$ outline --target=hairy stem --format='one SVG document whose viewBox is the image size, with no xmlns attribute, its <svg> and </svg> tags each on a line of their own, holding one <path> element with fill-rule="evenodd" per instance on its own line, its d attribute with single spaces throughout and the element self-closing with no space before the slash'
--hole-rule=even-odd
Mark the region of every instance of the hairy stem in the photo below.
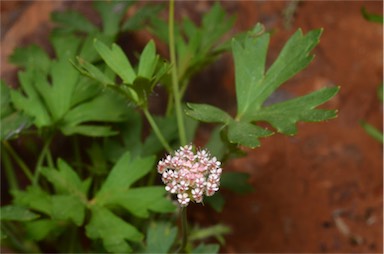
<svg viewBox="0 0 384 254">
<path fill-rule="evenodd" d="M 175 50 L 174 26 L 174 0 L 170 0 L 169 3 L 169 44 L 170 58 L 172 67 L 171 71 L 172 77 L 172 88 L 175 104 L 175 108 L 178 128 L 180 143 L 182 146 L 186 145 L 187 141 L 184 123 L 181 104 L 181 98 L 180 94 L 178 81 L 177 66 Z"/>
</svg>

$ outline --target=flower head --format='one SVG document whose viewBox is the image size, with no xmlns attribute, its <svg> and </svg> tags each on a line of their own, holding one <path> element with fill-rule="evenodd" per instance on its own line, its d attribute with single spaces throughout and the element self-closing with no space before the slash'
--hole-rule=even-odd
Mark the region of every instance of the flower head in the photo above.
<svg viewBox="0 0 384 254">
<path fill-rule="evenodd" d="M 212 196 L 219 189 L 221 172 L 222 174 L 221 164 L 215 157 L 211 157 L 208 151 L 204 149 L 196 152 L 195 154 L 192 150 L 192 145 L 188 145 L 180 148 L 174 154 L 174 156 L 168 155 L 158 163 L 157 169 L 160 174 L 162 174 L 162 180 L 166 186 L 165 189 L 172 194 L 177 194 L 178 201 L 181 206 L 187 206 L 191 200 L 200 204 L 203 200 L 203 195 Z"/>
</svg>

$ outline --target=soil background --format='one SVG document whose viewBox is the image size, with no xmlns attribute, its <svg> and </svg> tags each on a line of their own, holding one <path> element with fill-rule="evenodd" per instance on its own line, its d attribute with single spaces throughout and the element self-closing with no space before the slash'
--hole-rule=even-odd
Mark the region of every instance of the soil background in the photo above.
<svg viewBox="0 0 384 254">
<path fill-rule="evenodd" d="M 320 252 L 337 253 L 383 253 L 383 146 L 366 134 L 358 122 L 363 119 L 381 130 L 383 117 L 382 104 L 377 97 L 377 89 L 383 78 L 383 25 L 363 20 L 360 10 L 364 6 L 370 12 L 383 15 L 383 1 L 222 1 L 222 5 L 229 14 L 235 14 L 237 19 L 233 33 L 249 29 L 259 22 L 263 23 L 267 30 L 273 31 L 268 58 L 268 64 L 273 61 L 288 38 L 300 27 L 305 32 L 322 27 L 324 31 L 320 43 L 314 50 L 316 57 L 309 67 L 282 86 L 272 99 L 278 101 L 305 94 L 322 87 L 336 85 L 341 87 L 340 93 L 323 107 L 339 109 L 339 118 L 323 123 L 305 123 L 298 126 L 298 135 L 289 137 L 278 134 L 263 140 L 260 148 L 248 151 L 248 157 L 234 160 L 225 166 L 225 170 L 249 173 L 254 191 L 246 196 L 223 191 L 226 201 L 223 213 L 217 213 L 206 207 L 194 206 L 189 218 L 203 225 L 222 223 L 232 227 L 232 233 L 226 236 L 226 244 L 220 252 L 237 253 L 316 253 Z M 47 47 L 49 31 L 53 26 L 49 19 L 51 11 L 70 9 L 80 10 L 96 21 L 88 1 L 1 1 L 1 77 L 15 87 L 15 67 L 8 64 L 7 59 L 13 48 L 33 43 Z M 194 78 L 187 96 L 187 101 L 209 103 L 235 113 L 233 61 L 229 53 Z M 212 6 L 213 1 L 177 1 L 176 7 L 178 19 L 186 14 L 196 21 Z M 204 144 L 210 135 L 210 126 L 203 127 L 199 132 L 197 143 Z M 134 37 L 137 44 L 144 45 L 149 35 L 145 33 L 135 33 Z M 289 8 L 296 5 L 291 15 L 284 15 Z"/>
</svg>

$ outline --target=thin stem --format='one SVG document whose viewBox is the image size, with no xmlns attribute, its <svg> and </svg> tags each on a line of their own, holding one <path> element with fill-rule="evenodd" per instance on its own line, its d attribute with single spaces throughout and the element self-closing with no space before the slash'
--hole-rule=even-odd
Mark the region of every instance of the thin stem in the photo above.
<svg viewBox="0 0 384 254">
<path fill-rule="evenodd" d="M 160 142 L 169 154 L 170 153 L 172 152 L 172 149 L 168 143 L 165 139 L 157 125 L 147 108 L 144 108 L 143 111 L 146 117 L 154 132 Z"/>
<path fill-rule="evenodd" d="M 26 176 L 32 183 L 33 180 L 33 174 L 32 174 L 30 169 L 29 168 L 20 157 L 14 150 L 10 144 L 6 141 L 2 141 L 4 146 L 7 150 L 14 160 L 22 170 L 23 172 Z"/>
<path fill-rule="evenodd" d="M 7 181 L 9 184 L 11 190 L 18 190 L 19 188 L 17 178 L 13 169 L 11 161 L 6 151 L 2 149 L 1 152 L 1 158 L 3 159 L 5 172 L 7 180 Z"/>
<path fill-rule="evenodd" d="M 39 179 L 41 168 L 44 158 L 46 155 L 48 151 L 52 140 L 52 136 L 46 140 L 42 150 L 38 158 L 38 160 L 36 166 L 35 172 L 33 180 L 33 185 L 37 185 Z M 49 158 L 48 159 L 49 164 L 53 164 L 52 163 L 52 160 L 53 159 Z M 48 156 L 50 157 L 50 152 Z M 53 165 L 49 165 L 51 166 Z"/>
<path fill-rule="evenodd" d="M 187 141 L 185 129 L 182 112 L 180 92 L 179 89 L 178 81 L 177 66 L 175 50 L 174 26 L 174 0 L 170 0 L 169 3 L 169 42 L 170 58 L 172 67 L 171 71 L 172 77 L 172 88 L 175 102 L 175 106 L 177 122 L 180 142 L 182 146 L 186 145 Z"/>
<path fill-rule="evenodd" d="M 24 246 L 22 242 L 16 235 L 11 228 L 11 226 L 10 222 L 4 221 L 1 225 L 1 229 L 6 236 L 7 236 L 14 247 L 20 251 L 27 251 Z"/>
<path fill-rule="evenodd" d="M 178 250 L 177 249 L 177 253 L 185 253 L 185 248 L 187 243 L 188 237 L 188 229 L 187 212 L 187 207 L 182 207 L 180 213 L 181 211 L 181 224 L 182 240 L 181 244 Z"/>
</svg>

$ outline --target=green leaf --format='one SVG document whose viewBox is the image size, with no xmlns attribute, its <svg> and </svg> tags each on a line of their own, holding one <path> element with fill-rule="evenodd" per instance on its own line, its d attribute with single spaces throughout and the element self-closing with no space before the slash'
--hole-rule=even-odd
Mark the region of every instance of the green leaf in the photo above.
<svg viewBox="0 0 384 254">
<path fill-rule="evenodd" d="M 329 88 L 324 88 L 304 96 L 271 105 L 271 106 L 264 107 L 259 110 L 255 110 L 250 113 L 243 119 L 249 121 L 267 121 L 279 132 L 289 135 L 293 135 L 297 133 L 296 123 L 299 121 L 315 122 L 327 120 L 336 117 L 338 111 L 332 110 L 314 109 L 319 105 L 327 101 L 337 93 L 339 89 L 338 87 L 327 87 Z"/>
<path fill-rule="evenodd" d="M 138 69 L 138 76 L 143 77 L 150 79 L 152 76 L 154 72 L 158 62 L 158 58 L 159 58 L 156 54 L 156 50 L 154 41 L 150 40 L 147 44 L 140 56 L 139 64 Z"/>
<path fill-rule="evenodd" d="M 51 71 L 52 85 L 49 84 L 46 77 L 37 77 L 36 87 L 39 92 L 42 96 L 55 122 L 56 121 L 62 118 L 66 112 L 70 110 L 72 96 L 79 78 L 79 74 L 77 70 L 71 65 L 67 59 L 63 59 L 58 61 L 53 61 L 51 65 Z"/>
<path fill-rule="evenodd" d="M 232 47 L 235 65 L 235 73 L 236 91 L 238 111 L 238 115 L 244 114 L 257 98 L 257 94 L 261 89 L 261 84 L 264 78 L 265 64 L 269 40 L 269 34 L 264 34 L 260 36 L 249 35 L 243 45 L 235 39 L 232 40 Z"/>
<path fill-rule="evenodd" d="M 214 156 L 220 161 L 222 160 L 224 156 L 227 151 L 227 147 L 225 143 L 223 142 L 221 133 L 223 129 L 222 126 L 217 126 L 211 133 L 210 138 L 206 145 L 206 147 L 210 152 L 213 156 Z"/>
<path fill-rule="evenodd" d="M 146 5 L 142 6 L 135 12 L 133 16 L 129 17 L 123 24 L 121 27 L 122 32 L 123 31 L 130 31 L 137 30 L 143 27 L 144 26 L 146 21 L 151 17 L 157 16 L 159 12 L 163 9 L 163 5 L 154 5 L 150 4 L 152 5 Z"/>
<path fill-rule="evenodd" d="M 30 210 L 20 206 L 10 205 L 6 205 L 8 206 L 2 206 L 0 209 L 1 220 L 23 221 L 28 221 L 33 220 L 39 217 L 39 215 L 30 211 Z"/>
<path fill-rule="evenodd" d="M 51 206 L 51 199 L 50 195 L 38 187 L 34 186 L 30 186 L 25 190 L 27 191 L 13 191 L 12 194 L 14 198 L 14 202 L 16 205 L 25 206 L 31 209 L 42 212 L 48 215 L 51 215 L 52 211 Z"/>
<path fill-rule="evenodd" d="M 231 29 L 233 25 L 235 20 L 235 16 L 229 16 L 222 7 L 219 2 L 215 2 L 214 6 L 203 16 L 202 25 L 204 35 L 202 39 L 201 48 L 208 49 L 216 44 L 221 37 Z"/>
<path fill-rule="evenodd" d="M 220 183 L 220 187 L 222 187 L 230 190 L 236 193 L 241 194 L 249 193 L 249 192 L 253 191 L 253 187 L 248 182 L 250 175 L 246 173 L 238 172 L 224 172 L 221 177 Z"/>
<path fill-rule="evenodd" d="M 383 143 L 383 133 L 381 132 L 376 128 L 370 124 L 364 121 L 360 121 L 360 124 L 369 135 L 376 140 L 382 143 Z"/>
<path fill-rule="evenodd" d="M 204 203 L 206 203 L 212 207 L 216 212 L 221 212 L 223 209 L 225 202 L 225 200 L 223 196 L 219 191 L 218 193 L 214 193 L 216 194 L 212 196 L 208 196 L 204 198 Z"/>
<path fill-rule="evenodd" d="M 105 137 L 115 135 L 117 134 L 117 132 L 112 130 L 111 127 L 107 126 L 85 125 L 78 125 L 76 126 L 65 126 L 61 128 L 61 132 L 62 131 L 64 135 L 68 136 L 76 134 L 93 137 Z"/>
<path fill-rule="evenodd" d="M 260 89 L 255 95 L 255 102 L 251 105 L 256 108 L 260 107 L 265 100 L 283 83 L 307 66 L 313 60 L 313 55 L 310 55 L 310 51 L 318 44 L 322 29 L 313 30 L 304 35 L 300 29 L 299 29 L 285 44 L 278 57 L 268 70 L 262 83 L 258 86 L 254 87 L 255 90 Z"/>
<path fill-rule="evenodd" d="M 88 33 L 98 32 L 98 28 L 87 19 L 81 14 L 79 12 L 73 11 L 59 11 L 61 12 L 56 12 L 52 13 L 51 17 L 53 21 L 60 24 L 64 26 L 69 30 L 67 31 L 75 32 L 73 31 L 79 32 L 77 31 Z"/>
<path fill-rule="evenodd" d="M 170 223 L 166 222 L 159 221 L 159 222 L 155 221 L 150 224 L 148 228 L 147 234 L 146 245 L 145 253 L 168 253 L 170 250 L 176 238 L 177 232 L 177 227 L 172 227 Z"/>
<path fill-rule="evenodd" d="M 77 226 L 81 226 L 83 223 L 85 215 L 85 205 L 78 197 L 70 195 L 51 195 L 52 207 L 52 218 L 59 220 L 66 220 L 71 219 Z"/>
<path fill-rule="evenodd" d="M 142 240 L 143 236 L 135 227 L 118 217 L 107 209 L 102 207 L 93 207 L 91 219 L 89 223 L 86 227 L 86 233 L 88 237 L 92 239 L 96 239 L 100 238 L 103 242 L 104 247 L 108 252 L 119 253 L 124 253 L 133 251 L 129 244 L 125 240 L 133 241 L 134 242 L 138 242 Z"/>
<path fill-rule="evenodd" d="M 96 199 L 99 204 L 103 204 L 104 202 L 108 202 L 108 199 L 115 194 L 119 192 L 123 192 L 127 190 L 132 184 L 145 175 L 151 170 L 155 170 L 154 166 L 155 158 L 154 156 L 141 158 L 136 158 L 132 159 L 129 152 L 129 151 L 122 155 L 109 174 L 106 180 L 103 184 L 100 190 L 96 195 Z"/>
<path fill-rule="evenodd" d="M 1 114 L 0 115 L 1 119 L 7 116 L 12 113 L 14 111 L 11 106 L 11 99 L 10 92 L 11 88 L 2 80 L 0 82 L 0 92 L 1 90 L 0 97 L 0 106 L 1 106 L 0 110 Z"/>
<path fill-rule="evenodd" d="M 205 122 L 214 122 L 226 124 L 232 119 L 230 115 L 218 108 L 207 104 L 199 104 L 187 103 L 187 105 L 186 114 L 195 119 Z"/>
<path fill-rule="evenodd" d="M 52 122 L 51 117 L 45 107 L 43 102 L 34 87 L 35 82 L 34 77 L 35 72 L 33 70 L 29 70 L 25 72 L 19 72 L 18 75 L 22 91 L 24 92 L 26 96 L 23 95 L 21 91 L 14 90 L 10 90 L 12 102 L 16 108 L 22 111 L 27 115 L 32 117 L 36 126 L 39 127 L 48 126 Z"/>
<path fill-rule="evenodd" d="M 11 88 L 6 85 L 5 82 L 1 81 L 0 86 L 1 90 L 0 94 L 1 98 L 0 97 L 1 111 L 1 117 L 0 140 L 6 140 L 11 138 L 19 134 L 22 130 L 27 128 L 31 125 L 32 121 L 29 117 L 25 115 L 20 112 L 15 111 L 11 104 Z"/>
<path fill-rule="evenodd" d="M 172 202 L 164 197 L 166 192 L 163 186 L 152 186 L 150 187 L 142 187 L 138 188 L 130 189 L 124 192 L 116 193 L 112 194 L 104 204 L 104 205 L 113 204 L 119 205 L 123 207 L 129 211 L 133 214 L 138 217 L 147 218 L 149 215 L 149 210 L 165 213 L 174 211 L 175 207 Z"/>
<path fill-rule="evenodd" d="M 228 138 L 231 143 L 234 143 L 241 144 L 248 147 L 253 148 L 260 146 L 260 142 L 259 142 L 258 138 L 263 137 L 265 137 L 273 134 L 273 132 L 258 126 L 245 122 L 234 122 L 234 121 L 229 124 L 228 129 Z"/>
<path fill-rule="evenodd" d="M 77 197 L 85 203 L 86 201 L 86 197 L 88 189 L 87 188 L 87 184 L 81 180 L 75 171 L 62 159 L 58 159 L 57 164 L 58 166 L 58 170 L 50 168 L 41 168 L 41 173 L 53 184 L 55 188 L 57 193 L 62 193 L 69 194 L 73 195 Z"/>
<path fill-rule="evenodd" d="M 44 50 L 39 47 L 35 45 L 30 45 L 30 46 L 23 48 L 16 48 L 14 52 L 11 55 L 9 59 L 10 62 L 18 66 L 22 67 L 26 69 L 30 68 L 40 70 L 44 72 L 45 73 L 47 73 L 50 67 L 50 60 L 48 55 Z"/>
<path fill-rule="evenodd" d="M 82 74 L 87 76 L 101 83 L 105 86 L 109 85 L 113 85 L 116 83 L 106 75 L 98 68 L 92 64 L 83 59 L 84 58 L 77 57 L 78 65 L 74 64 L 75 66 Z"/>
<path fill-rule="evenodd" d="M 15 112 L 1 119 L 1 127 L 0 140 L 7 140 L 17 136 L 20 133 L 25 129 L 26 129 L 31 126 L 32 122 L 31 118 L 19 112 Z"/>
<path fill-rule="evenodd" d="M 196 254 L 200 253 L 209 254 L 214 254 L 219 252 L 220 248 L 221 247 L 217 244 L 207 244 L 201 243 L 199 246 L 194 249 L 193 249 L 191 253 Z"/>
<path fill-rule="evenodd" d="M 91 121 L 93 122 L 97 121 L 102 122 L 120 122 L 127 119 L 129 106 L 121 95 L 116 93 L 116 91 L 106 90 L 94 98 L 93 99 L 78 105 L 67 113 L 63 119 L 63 126 L 73 126 L 77 125 Z"/>
<path fill-rule="evenodd" d="M 189 18 L 186 18 L 175 27 L 176 54 L 178 66 L 178 72 L 181 82 L 189 80 L 194 74 L 215 60 L 219 54 L 223 53 L 227 48 L 221 47 L 222 38 L 230 29 L 234 23 L 234 17 L 229 17 L 221 6 L 217 3 L 205 14 L 202 23 L 200 27 L 196 26 Z M 168 43 L 168 36 L 169 32 L 167 23 L 156 17 L 152 17 L 151 22 L 151 32 L 153 33 L 163 41 Z"/>
<path fill-rule="evenodd" d="M 319 41 L 322 29 L 311 31 L 304 36 L 300 29 L 289 39 L 281 51 L 278 57 L 266 73 L 264 74 L 265 61 L 269 39 L 268 34 L 256 35 L 251 34 L 245 38 L 243 45 L 234 39 L 232 43 L 233 47 L 233 53 L 235 61 L 235 70 L 238 107 L 238 118 L 260 108 L 267 98 L 283 83 L 308 65 L 314 57 L 308 54 Z"/>
<path fill-rule="evenodd" d="M 94 41 L 94 46 L 97 51 L 106 63 L 113 71 L 117 73 L 122 80 L 127 84 L 132 84 L 136 77 L 136 75 L 129 61 L 125 55 L 122 49 L 116 44 L 112 44 L 112 48 L 110 49 L 103 43 L 97 40 Z"/>
<path fill-rule="evenodd" d="M 367 21 L 379 23 L 383 24 L 383 15 L 379 15 L 370 13 L 367 12 L 365 7 L 364 6 L 361 8 L 361 12 L 363 16 Z"/>
<path fill-rule="evenodd" d="M 103 33 L 111 36 L 115 36 L 119 30 L 119 25 L 128 7 L 132 5 L 135 1 L 107 1 L 96 1 L 92 3 L 96 9 L 101 16 L 102 20 L 103 29 Z"/>
<path fill-rule="evenodd" d="M 231 232 L 231 228 L 225 225 L 221 224 L 216 224 L 216 225 L 204 228 L 200 228 L 198 227 L 193 229 L 190 234 L 189 239 L 190 241 L 203 240 L 212 237 L 214 237 L 218 239 L 220 243 L 224 244 L 224 240 L 223 235 Z"/>
<path fill-rule="evenodd" d="M 69 66 L 69 61 L 67 60 L 74 58 L 76 55 L 82 43 L 83 42 L 81 38 L 77 38 L 74 34 L 68 35 L 69 34 L 62 35 L 58 34 L 58 35 L 53 34 L 50 39 L 51 42 L 57 59 L 64 60 Z"/>
<path fill-rule="evenodd" d="M 33 240 L 38 241 L 45 239 L 46 239 L 52 236 L 57 235 L 61 232 L 61 229 L 57 221 L 49 220 L 51 219 L 43 219 L 35 221 L 29 222 L 25 224 L 28 237 L 29 238 Z"/>
<path fill-rule="evenodd" d="M 93 99 L 95 97 L 99 95 L 103 92 L 102 87 L 95 85 L 94 81 L 90 79 L 85 77 L 81 77 L 74 90 L 71 100 L 71 108 L 73 108 L 80 104 Z"/>
</svg>

